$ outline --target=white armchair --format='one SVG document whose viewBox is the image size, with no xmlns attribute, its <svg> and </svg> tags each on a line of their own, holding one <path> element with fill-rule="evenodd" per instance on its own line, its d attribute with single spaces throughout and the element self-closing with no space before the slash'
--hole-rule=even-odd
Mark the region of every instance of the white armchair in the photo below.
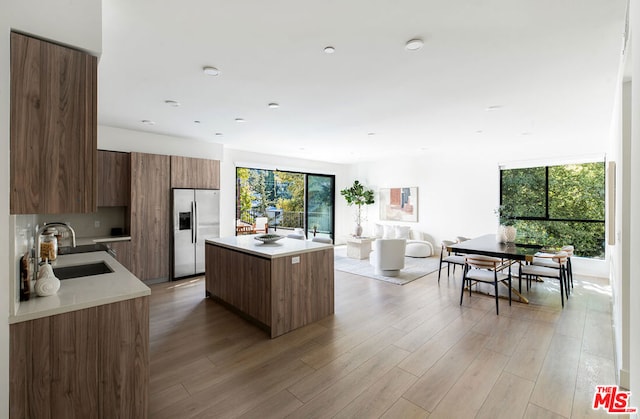
<svg viewBox="0 0 640 419">
<path fill-rule="evenodd" d="M 400 270 L 404 268 L 405 264 L 405 257 L 406 239 L 377 239 L 372 244 L 373 250 L 370 255 L 370 263 L 374 268 L 376 274 L 386 276 L 393 277 L 398 276 Z"/>
</svg>

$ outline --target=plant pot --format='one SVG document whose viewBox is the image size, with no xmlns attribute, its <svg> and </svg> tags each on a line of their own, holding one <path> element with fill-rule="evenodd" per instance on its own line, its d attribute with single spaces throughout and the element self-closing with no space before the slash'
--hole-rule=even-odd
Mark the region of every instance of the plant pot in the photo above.
<svg viewBox="0 0 640 419">
<path fill-rule="evenodd" d="M 354 232 L 354 236 L 357 237 L 361 237 L 362 235 L 363 229 L 361 225 L 359 224 L 358 223 L 355 227 Z"/>
</svg>

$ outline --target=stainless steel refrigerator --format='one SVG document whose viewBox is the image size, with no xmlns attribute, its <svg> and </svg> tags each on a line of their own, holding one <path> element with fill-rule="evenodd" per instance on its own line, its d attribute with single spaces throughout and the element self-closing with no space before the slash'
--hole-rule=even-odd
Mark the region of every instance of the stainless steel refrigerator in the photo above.
<svg viewBox="0 0 640 419">
<path fill-rule="evenodd" d="M 220 223 L 219 212 L 219 191 L 215 190 L 174 188 L 172 192 L 173 214 L 173 279 L 201 274 L 205 271 L 205 240 L 214 237 L 219 237 L 219 227 Z"/>
</svg>

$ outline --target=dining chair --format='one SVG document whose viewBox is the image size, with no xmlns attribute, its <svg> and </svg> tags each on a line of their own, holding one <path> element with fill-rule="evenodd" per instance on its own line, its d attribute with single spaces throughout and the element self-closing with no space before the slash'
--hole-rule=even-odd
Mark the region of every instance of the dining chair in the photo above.
<svg viewBox="0 0 640 419">
<path fill-rule="evenodd" d="M 447 263 L 447 276 L 451 275 L 450 274 L 450 268 L 452 263 L 454 265 L 453 269 L 453 273 L 455 276 L 455 269 L 456 265 L 464 266 L 465 264 L 464 256 L 453 254 L 448 250 L 448 247 L 456 243 L 448 240 L 443 240 L 441 244 L 441 251 L 439 268 L 438 277 L 438 284 L 440 280 L 442 268 L 443 263 Z"/>
<path fill-rule="evenodd" d="M 456 239 L 457 239 L 457 243 L 462 243 L 462 242 L 470 240 L 470 238 L 463 236 L 457 236 Z"/>
<path fill-rule="evenodd" d="M 331 238 L 325 237 L 313 237 L 311 241 L 316 242 L 328 244 L 333 244 L 333 242 Z"/>
<path fill-rule="evenodd" d="M 534 256 L 532 263 L 534 265 L 543 266 L 551 268 L 560 269 L 560 265 L 557 261 L 553 259 L 554 253 L 537 252 Z M 571 258 L 574 253 L 574 246 L 570 245 L 566 245 L 559 250 L 567 254 L 566 268 L 567 280 L 570 285 L 567 289 L 567 296 L 573 288 L 573 276 L 571 262 Z"/>
<path fill-rule="evenodd" d="M 301 234 L 297 234 L 291 233 L 293 234 L 288 234 L 286 237 L 288 238 L 300 240 L 306 240 L 305 236 Z"/>
<path fill-rule="evenodd" d="M 569 283 L 567 277 L 567 264 L 568 254 L 562 251 L 554 254 L 538 254 L 537 258 L 541 259 L 545 258 L 550 259 L 559 267 L 551 267 L 538 264 L 520 264 L 519 273 L 519 278 L 526 278 L 527 289 L 529 289 L 532 278 L 539 277 L 557 279 L 559 280 L 559 284 L 562 308 L 564 308 L 565 293 L 568 301 L 569 293 Z"/>
<path fill-rule="evenodd" d="M 496 304 L 496 314 L 499 315 L 499 303 L 498 282 L 508 281 L 509 299 L 509 306 L 512 302 L 511 293 L 511 275 L 500 272 L 502 260 L 498 258 L 479 255 L 466 255 L 465 261 L 463 277 L 461 290 L 460 305 L 462 305 L 465 287 L 465 283 L 468 283 L 469 293 L 471 297 L 471 286 L 476 282 L 490 283 L 494 284 L 494 288 Z"/>
</svg>

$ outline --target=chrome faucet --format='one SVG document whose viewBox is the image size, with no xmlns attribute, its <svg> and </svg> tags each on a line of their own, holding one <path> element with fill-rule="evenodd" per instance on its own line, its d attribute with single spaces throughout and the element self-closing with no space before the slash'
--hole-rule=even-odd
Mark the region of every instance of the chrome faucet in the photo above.
<svg viewBox="0 0 640 419">
<path fill-rule="evenodd" d="M 41 228 L 36 225 L 34 241 L 35 245 L 34 253 L 33 274 L 33 281 L 37 280 L 38 270 L 40 262 L 40 258 L 41 236 L 46 229 L 52 227 L 63 227 L 67 229 L 71 234 L 72 247 L 76 247 L 76 238 L 74 229 L 72 228 L 70 224 L 63 222 L 52 222 L 48 223 L 44 223 Z"/>
</svg>

